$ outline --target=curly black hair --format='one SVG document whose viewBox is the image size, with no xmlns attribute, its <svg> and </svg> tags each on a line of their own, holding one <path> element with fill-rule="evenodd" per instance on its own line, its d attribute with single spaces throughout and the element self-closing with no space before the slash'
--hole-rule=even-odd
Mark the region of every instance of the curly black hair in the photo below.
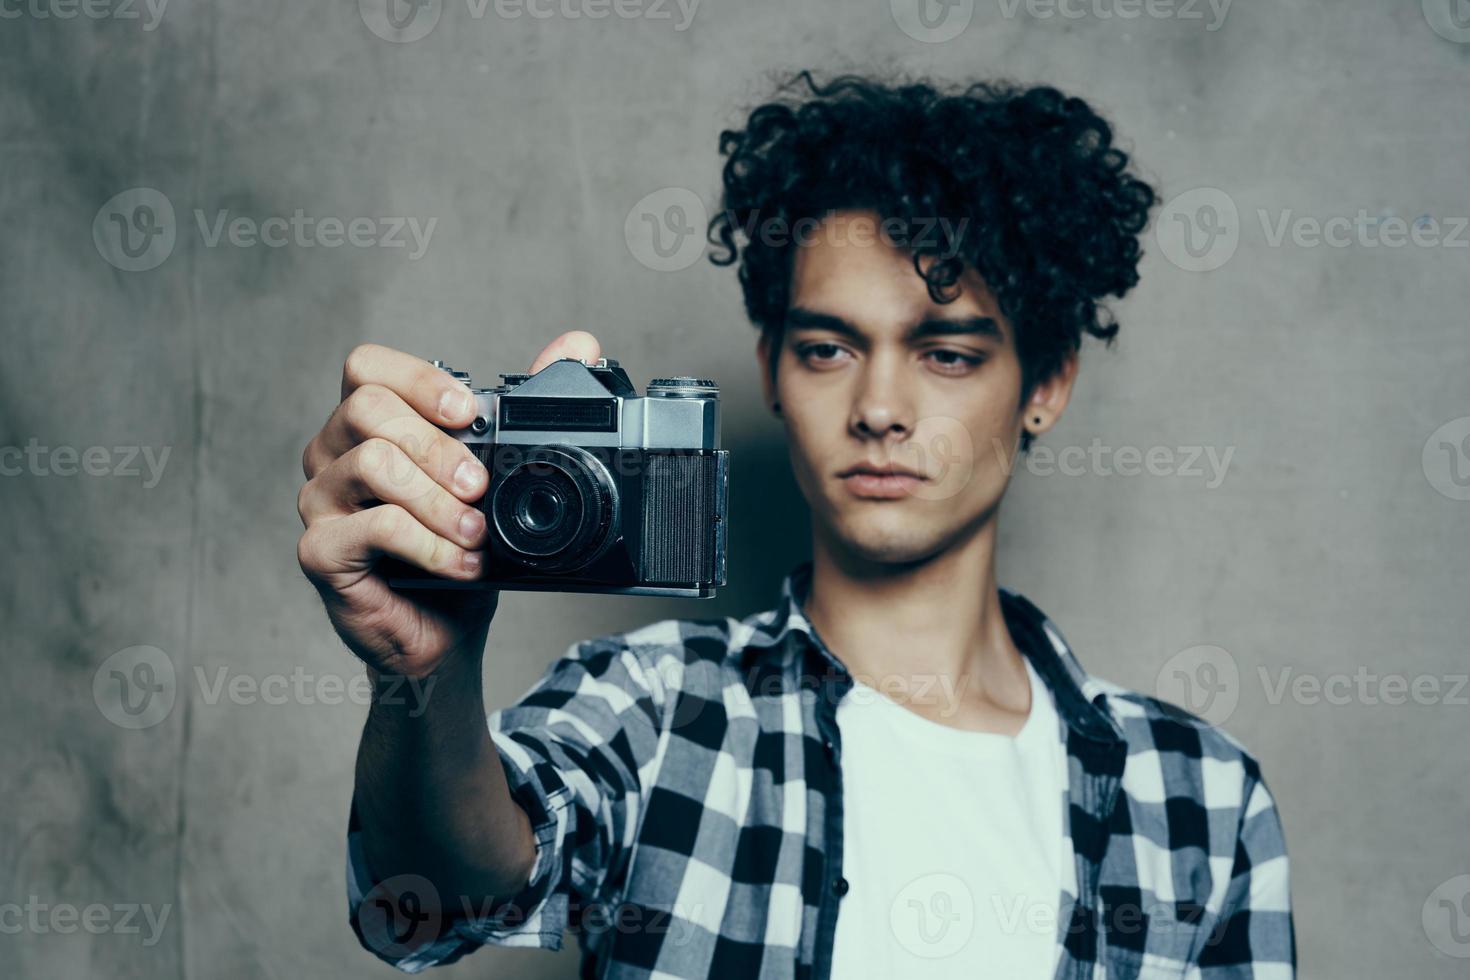
<svg viewBox="0 0 1470 980">
<path fill-rule="evenodd" d="M 959 295 L 958 281 L 967 264 L 982 277 L 1015 329 L 1025 400 L 1034 384 L 1051 377 L 1087 333 L 1110 344 L 1119 327 L 1100 299 L 1122 296 L 1138 282 L 1139 236 L 1158 197 L 1150 184 L 1125 171 L 1130 156 L 1113 145 L 1112 127 L 1085 102 L 1048 86 L 1024 88 L 1005 82 L 985 81 L 947 90 L 927 80 L 888 83 L 854 75 L 841 75 L 823 86 L 804 70 L 778 88 L 775 99 L 752 110 L 743 129 L 722 131 L 718 144 L 724 157 L 722 208 L 709 224 L 708 241 L 725 252 L 710 255 L 717 266 L 740 262 L 738 273 L 749 318 L 779 346 L 788 300 L 794 246 L 791 238 L 751 233 L 772 223 L 789 229 L 839 209 L 867 210 L 916 232 L 904 239 L 934 301 L 948 303 Z"/>
</svg>

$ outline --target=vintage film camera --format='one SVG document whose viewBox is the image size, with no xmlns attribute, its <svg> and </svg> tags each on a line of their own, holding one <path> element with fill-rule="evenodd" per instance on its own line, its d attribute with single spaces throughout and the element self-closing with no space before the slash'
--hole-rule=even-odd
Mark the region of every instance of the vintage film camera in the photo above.
<svg viewBox="0 0 1470 980">
<path fill-rule="evenodd" d="M 479 505 L 486 516 L 489 537 L 481 580 L 471 583 L 453 582 L 402 566 L 389 579 L 394 588 L 477 588 L 673 596 L 709 598 L 726 582 L 728 452 L 719 449 L 719 388 L 712 380 L 689 377 L 656 378 L 640 397 L 616 360 L 561 358 L 535 374 L 502 374 L 499 387 L 476 388 L 467 373 L 431 362 L 465 383 L 474 394 L 477 414 L 469 428 L 451 432 L 487 467 L 491 481 Z"/>
</svg>

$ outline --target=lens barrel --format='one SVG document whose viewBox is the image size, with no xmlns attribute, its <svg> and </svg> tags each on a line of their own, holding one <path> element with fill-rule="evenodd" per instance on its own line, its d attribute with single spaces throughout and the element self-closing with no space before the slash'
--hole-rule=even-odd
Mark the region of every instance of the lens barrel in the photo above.
<svg viewBox="0 0 1470 980">
<path fill-rule="evenodd" d="M 611 542 L 617 523 L 618 502 L 616 486 L 605 465 L 589 452 L 575 446 L 544 446 L 529 450 L 524 458 L 509 470 L 494 489 L 488 510 L 495 530 L 511 559 L 543 572 L 565 571 L 586 565 L 600 556 Z"/>
</svg>

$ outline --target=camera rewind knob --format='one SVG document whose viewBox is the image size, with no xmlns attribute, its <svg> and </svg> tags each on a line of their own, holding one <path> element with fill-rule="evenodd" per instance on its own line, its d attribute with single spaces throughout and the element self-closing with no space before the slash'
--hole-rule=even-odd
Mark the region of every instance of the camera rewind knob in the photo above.
<svg viewBox="0 0 1470 980">
<path fill-rule="evenodd" d="M 457 370 L 451 367 L 445 362 L 441 360 L 435 359 L 430 362 L 434 367 L 441 369 L 468 386 L 473 387 L 470 373 Z"/>
<path fill-rule="evenodd" d="M 712 379 L 684 376 L 669 377 L 652 379 L 648 386 L 648 394 L 652 396 L 675 397 L 707 397 L 718 393 L 718 384 Z"/>
</svg>

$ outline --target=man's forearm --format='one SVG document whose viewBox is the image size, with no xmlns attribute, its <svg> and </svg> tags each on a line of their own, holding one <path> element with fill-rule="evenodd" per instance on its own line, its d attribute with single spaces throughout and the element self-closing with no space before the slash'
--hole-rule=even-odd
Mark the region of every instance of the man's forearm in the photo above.
<svg viewBox="0 0 1470 980">
<path fill-rule="evenodd" d="M 451 656 L 434 674 L 419 683 L 417 697 L 402 697 L 405 685 L 385 676 L 375 677 L 375 697 L 361 739 L 356 767 L 355 797 L 367 863 L 378 878 L 415 873 L 431 880 L 445 901 L 456 906 L 460 897 L 474 903 L 515 893 L 526 883 L 536 851 L 525 812 L 512 799 L 498 753 L 488 732 L 482 687 L 480 655 Z"/>
</svg>

